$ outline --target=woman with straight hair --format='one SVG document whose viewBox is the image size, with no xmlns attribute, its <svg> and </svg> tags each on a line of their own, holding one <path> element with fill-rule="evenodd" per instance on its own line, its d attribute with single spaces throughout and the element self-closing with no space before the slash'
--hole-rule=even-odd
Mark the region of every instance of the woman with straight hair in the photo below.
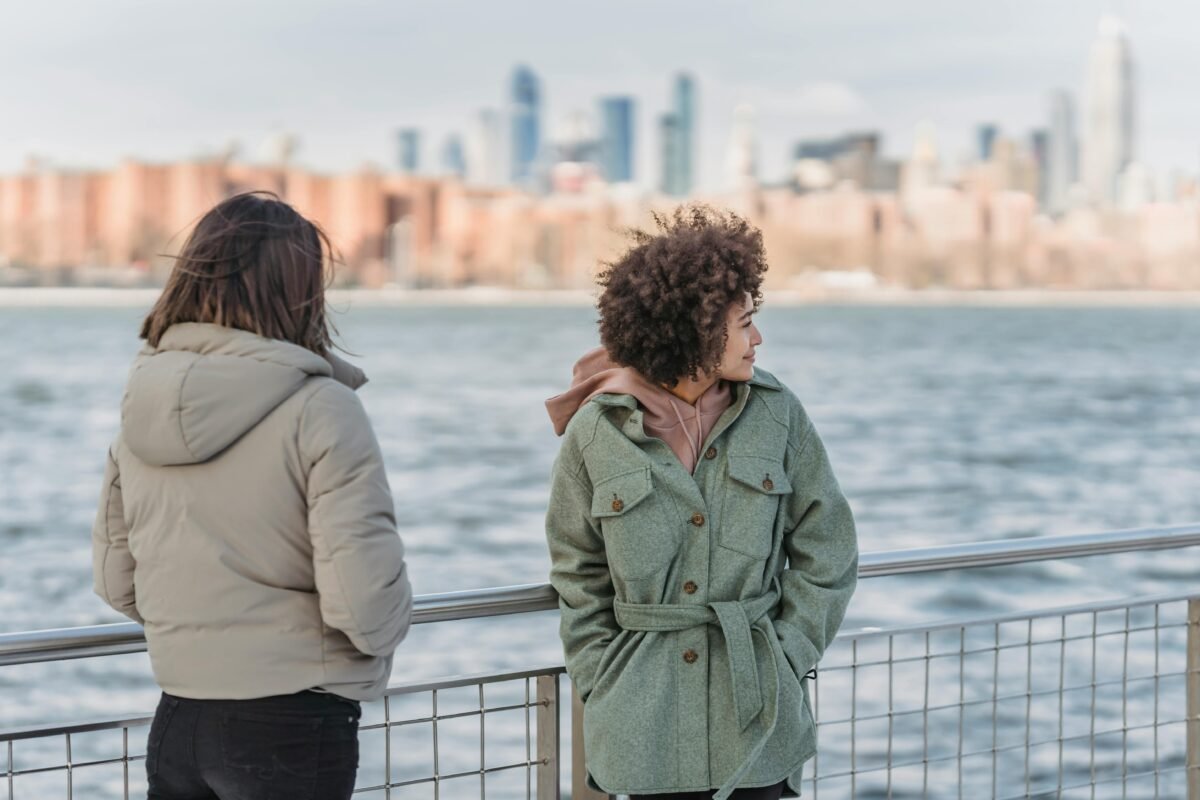
<svg viewBox="0 0 1200 800">
<path fill-rule="evenodd" d="M 552 562 L 551 582 L 560 595 L 561 631 L 569 674 L 584 704 L 585 759 L 591 783 L 607 793 L 661 798 L 775 800 L 788 791 L 799 795 L 803 764 L 817 752 L 807 679 L 837 631 L 857 581 L 857 548 L 854 522 L 818 435 L 796 396 L 769 373 L 754 366 L 761 335 L 754 323 L 766 264 L 760 233 L 736 216 L 696 206 L 657 220 L 658 233 L 636 232 L 632 248 L 600 274 L 600 347 L 578 361 L 570 390 L 546 402 L 562 444 L 554 469 L 546 528 Z"/>
<path fill-rule="evenodd" d="M 226 199 L 203 216 L 184 245 L 164 290 L 142 325 L 143 349 L 135 361 L 121 405 L 121 429 L 109 452 L 93 540 L 95 590 L 110 606 L 143 625 L 155 678 L 163 691 L 149 734 L 146 767 L 150 800 L 349 799 L 357 772 L 360 702 L 381 697 L 390 674 L 393 652 L 410 627 L 412 595 L 380 449 L 355 390 L 365 382 L 362 372 L 333 355 L 324 295 L 332 248 L 321 230 L 272 194 L 250 192 Z"/>
</svg>

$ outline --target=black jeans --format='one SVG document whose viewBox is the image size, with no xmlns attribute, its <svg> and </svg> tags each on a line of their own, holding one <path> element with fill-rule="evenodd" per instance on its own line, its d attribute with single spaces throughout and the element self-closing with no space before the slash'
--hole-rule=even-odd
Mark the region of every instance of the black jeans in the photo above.
<svg viewBox="0 0 1200 800">
<path fill-rule="evenodd" d="M 736 789 L 731 796 L 731 800 L 779 800 L 786 786 L 786 781 L 772 786 Z M 629 800 L 709 800 L 715 794 L 715 790 L 699 792 L 690 792 L 648 795 L 631 795 Z"/>
<path fill-rule="evenodd" d="M 361 715 L 360 703 L 334 695 L 307 691 L 301 693 L 246 700 L 194 700 L 163 694 L 150 730 L 146 759 L 150 800 L 350 800 L 358 766 L 358 722 Z"/>
</svg>

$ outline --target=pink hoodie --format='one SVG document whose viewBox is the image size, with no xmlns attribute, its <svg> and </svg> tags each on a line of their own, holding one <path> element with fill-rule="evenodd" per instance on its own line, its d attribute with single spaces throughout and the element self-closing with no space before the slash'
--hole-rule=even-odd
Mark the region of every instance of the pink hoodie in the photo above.
<svg viewBox="0 0 1200 800">
<path fill-rule="evenodd" d="M 667 443 L 689 473 L 694 472 L 704 442 L 719 417 L 733 402 L 733 391 L 728 381 L 719 380 L 692 405 L 677 397 L 666 389 L 651 382 L 634 369 L 617 365 L 602 347 L 588 352 L 574 365 L 572 385 L 569 390 L 546 401 L 546 405 L 557 435 L 562 435 L 574 414 L 593 397 L 607 393 L 632 395 L 644 412 L 643 430 Z"/>
</svg>

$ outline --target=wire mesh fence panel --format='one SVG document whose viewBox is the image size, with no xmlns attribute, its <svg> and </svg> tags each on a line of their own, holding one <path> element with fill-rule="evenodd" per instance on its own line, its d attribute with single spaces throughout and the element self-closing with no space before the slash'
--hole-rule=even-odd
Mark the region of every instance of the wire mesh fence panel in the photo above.
<svg viewBox="0 0 1200 800">
<path fill-rule="evenodd" d="M 821 751 L 805 780 L 813 797 L 928 798 L 1013 798 L 1062 797 L 1177 798 L 1186 797 L 1187 597 L 1173 596 L 1094 604 L 1018 615 L 1004 615 L 943 624 L 857 632 L 840 636 L 826 655 L 813 688 Z"/>
</svg>

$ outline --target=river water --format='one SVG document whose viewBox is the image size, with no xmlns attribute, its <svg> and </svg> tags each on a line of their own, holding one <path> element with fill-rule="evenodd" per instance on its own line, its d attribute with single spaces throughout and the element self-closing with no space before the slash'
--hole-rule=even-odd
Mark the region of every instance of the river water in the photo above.
<svg viewBox="0 0 1200 800">
<path fill-rule="evenodd" d="M 759 320 L 765 340 L 757 361 L 796 391 L 819 429 L 857 517 L 863 551 L 1181 523 L 1200 519 L 1200 358 L 1200 314 L 1184 308 L 989 308 L 821 306 L 772 308 L 769 301 Z M 558 445 L 541 402 L 566 387 L 574 359 L 596 343 L 595 311 L 581 307 L 445 307 L 348 307 L 337 317 L 342 342 L 372 379 L 360 392 L 382 444 L 415 589 L 420 593 L 545 581 L 548 564 L 541 527 L 548 473 Z M 0 308 L 0 630 L 17 631 L 123 621 L 91 594 L 89 537 L 107 445 L 117 430 L 121 394 L 143 308 L 125 306 L 85 308 Z M 1030 565 L 1026 567 L 865 581 L 853 601 L 846 627 L 884 626 L 1078 602 L 1096 598 L 1187 590 L 1196 580 L 1195 558 L 1186 552 Z M 0 727 L 151 709 L 155 693 L 144 654 L 0 669 Z M 393 681 L 546 664 L 560 659 L 553 614 L 418 627 L 397 654 Z"/>
</svg>

